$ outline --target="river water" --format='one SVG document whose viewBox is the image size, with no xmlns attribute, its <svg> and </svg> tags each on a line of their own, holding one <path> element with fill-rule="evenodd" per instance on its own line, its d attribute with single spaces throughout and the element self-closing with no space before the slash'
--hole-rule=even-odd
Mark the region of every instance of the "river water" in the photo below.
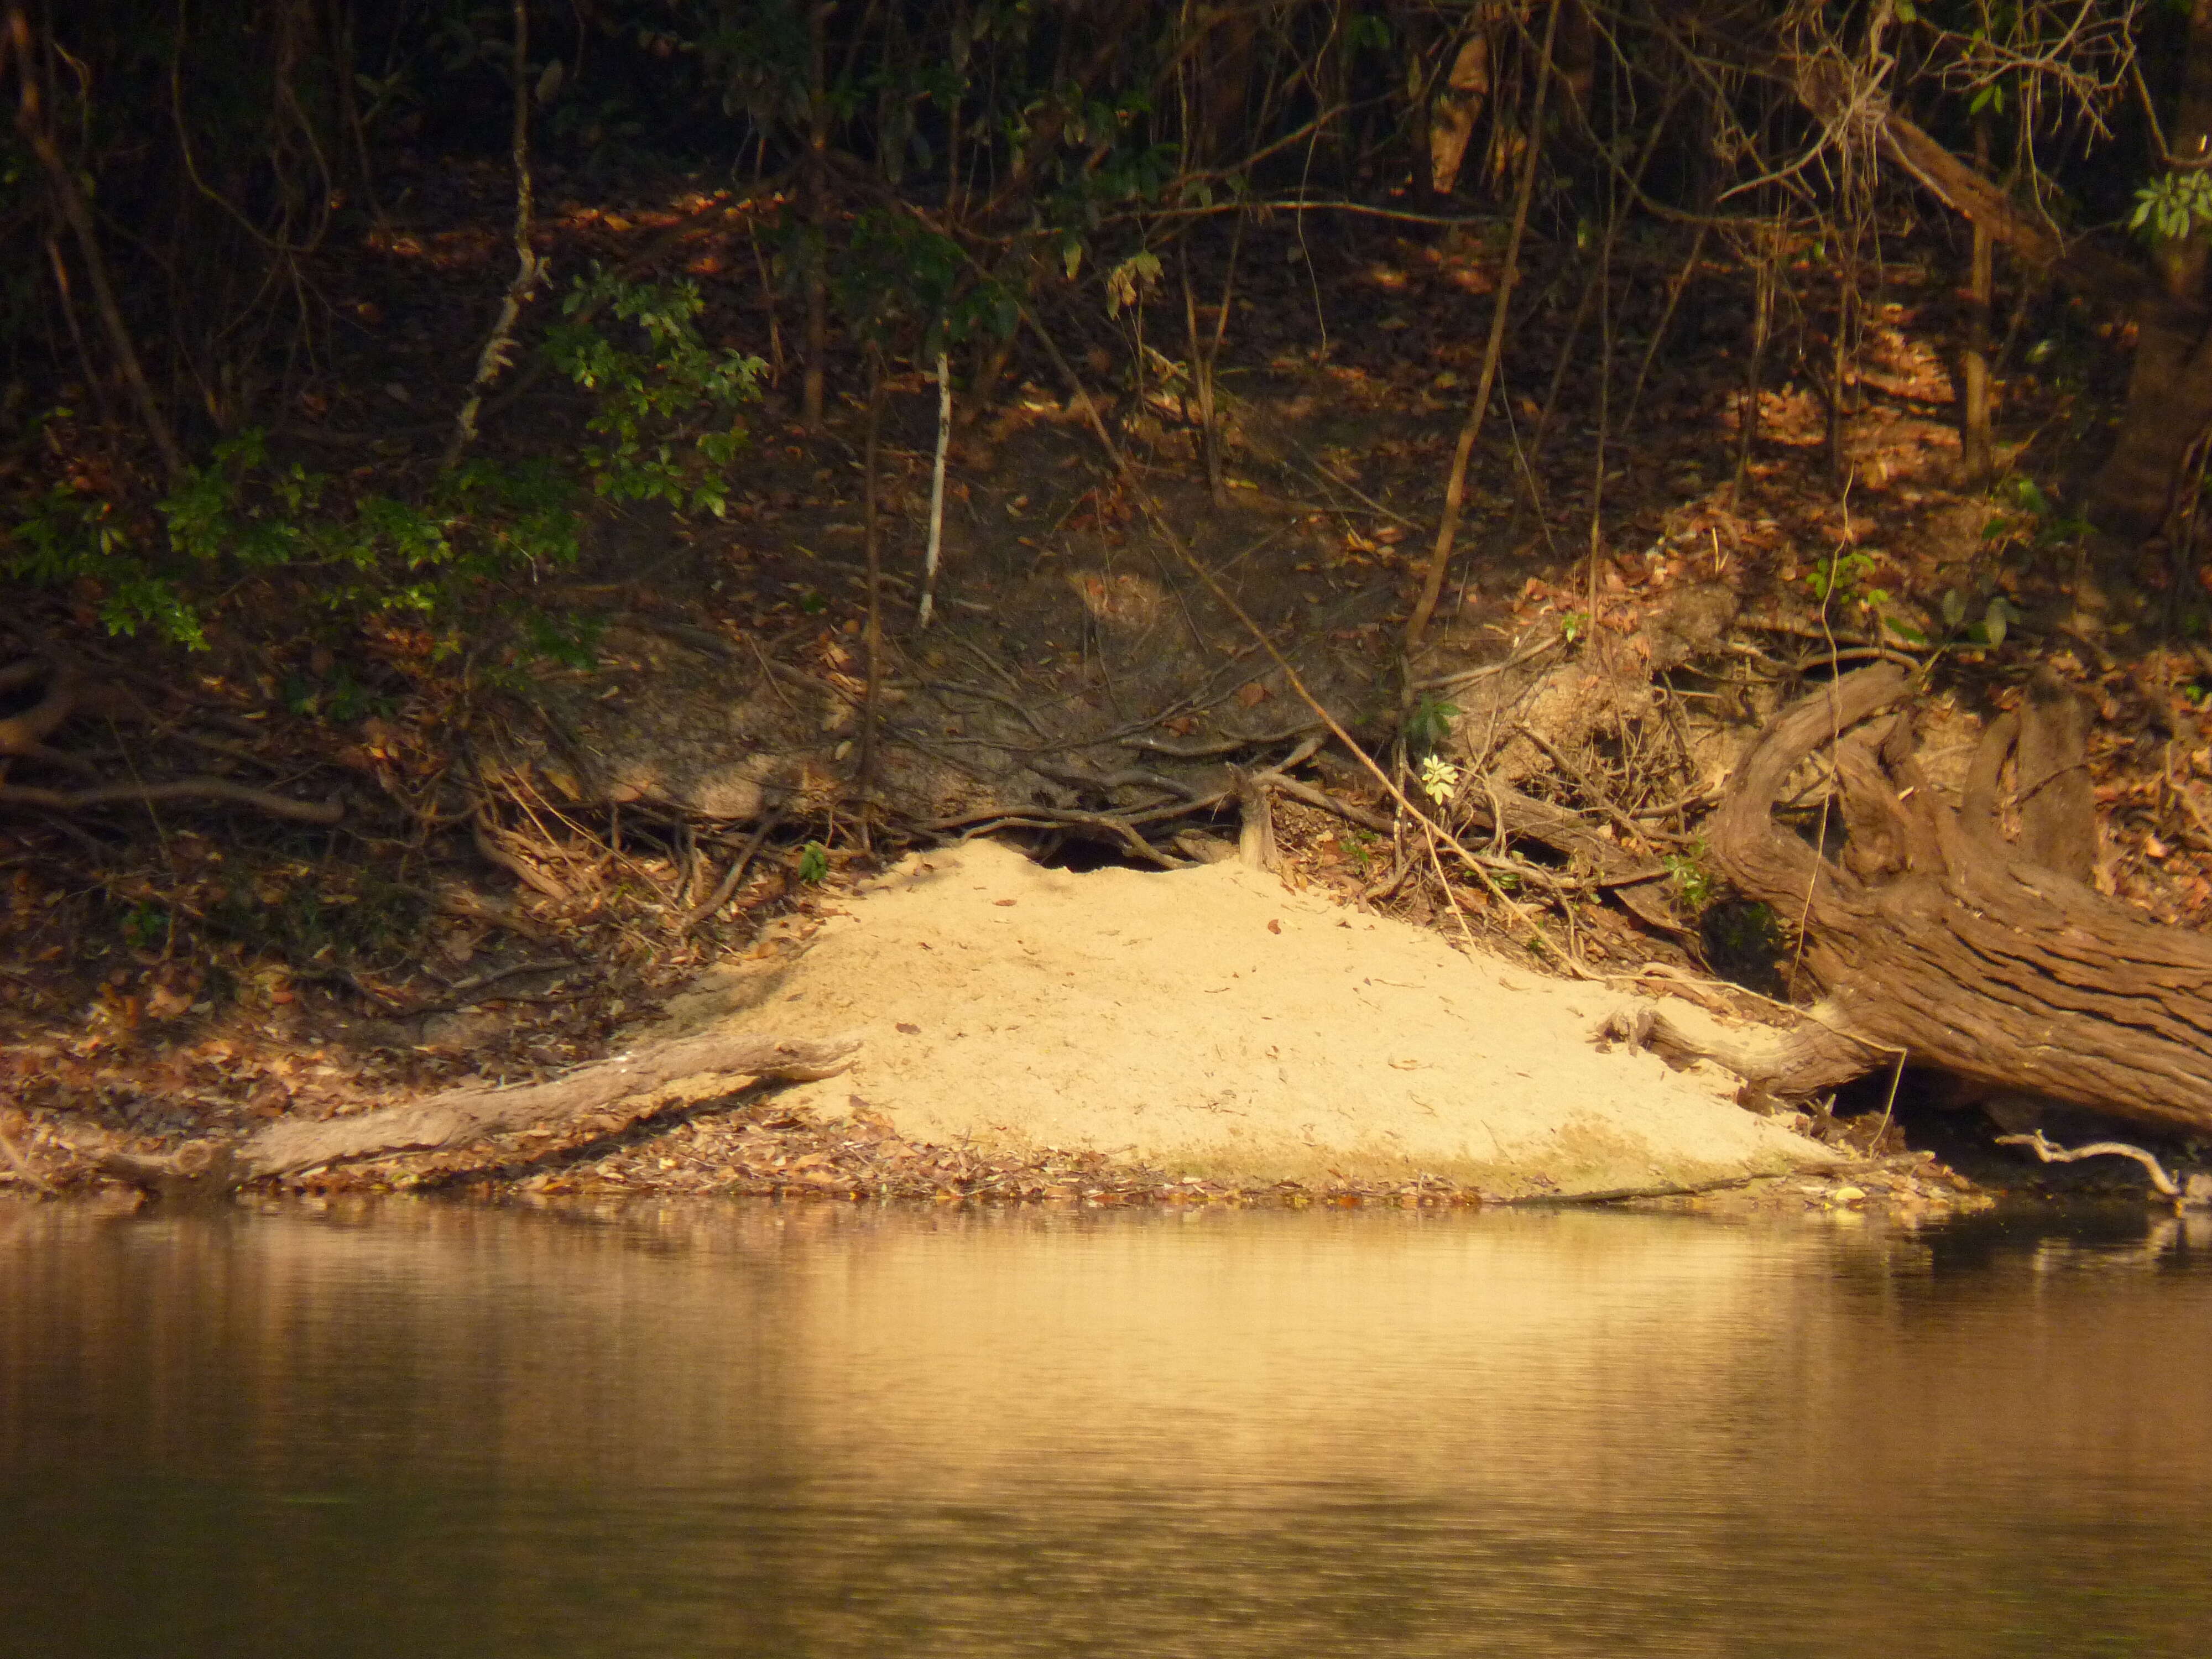
<svg viewBox="0 0 2212 1659">
<path fill-rule="evenodd" d="M 220 1659 L 978 1656 L 1758 1656 L 2205 1655 L 2212 1644 L 2212 1231 L 2128 1212 L 2066 1225 L 1978 1218 L 1927 1231 L 1597 1213 L 963 1212 L 768 1204 L 539 1214 L 399 1201 L 362 1212 L 118 1218 L 42 1207 L 0 1210 L 0 1655 Z"/>
</svg>

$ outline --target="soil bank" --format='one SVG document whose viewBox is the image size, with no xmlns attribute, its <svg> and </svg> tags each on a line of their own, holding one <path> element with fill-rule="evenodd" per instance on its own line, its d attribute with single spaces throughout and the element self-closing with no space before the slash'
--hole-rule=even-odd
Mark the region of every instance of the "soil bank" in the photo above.
<svg viewBox="0 0 2212 1659">
<path fill-rule="evenodd" d="M 1651 1055 L 1597 1048 L 1596 1028 L 1622 995 L 1584 984 L 1548 981 L 1391 918 L 1364 913 L 1232 861 L 1158 874 L 1113 867 L 1080 874 L 1040 866 L 1010 846 L 983 841 L 909 857 L 805 937 L 770 937 L 746 961 L 714 971 L 671 1005 L 669 1036 L 727 1025 L 797 1036 L 857 1034 L 864 1045 L 852 1072 L 792 1089 L 786 1102 L 828 1119 L 871 1114 L 908 1139 L 1007 1154 L 1084 1150 L 1202 1177 L 1266 1181 L 1441 1179 L 1505 1199 L 1679 1186 L 1833 1165 L 1835 1152 L 1738 1107 L 1732 1079 L 1705 1066 L 1678 1073 Z"/>
</svg>

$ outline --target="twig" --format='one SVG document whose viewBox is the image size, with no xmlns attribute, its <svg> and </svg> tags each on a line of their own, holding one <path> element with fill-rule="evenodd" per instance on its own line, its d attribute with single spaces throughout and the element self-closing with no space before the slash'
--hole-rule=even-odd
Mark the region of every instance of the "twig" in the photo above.
<svg viewBox="0 0 2212 1659">
<path fill-rule="evenodd" d="M 712 894 L 704 901 L 688 912 L 678 931 L 679 935 L 687 933 L 720 910 L 731 898 L 760 848 L 781 820 L 781 812 L 771 812 L 756 830 Z"/>
<path fill-rule="evenodd" d="M 396 1009 L 404 1006 L 403 1000 L 396 994 L 381 989 L 364 979 L 354 970 L 343 965 L 308 963 L 291 967 L 289 971 L 295 979 L 341 985 L 353 992 L 366 1002 L 384 1005 Z"/>
<path fill-rule="evenodd" d="M 1037 736 L 1049 744 L 1056 744 L 1053 735 L 1040 724 L 1028 707 L 1017 700 L 990 690 L 954 683 L 920 681 L 921 689 L 942 694 L 963 696 L 996 703 L 1006 708 L 1022 719 Z"/>
<path fill-rule="evenodd" d="M 1174 744 L 1163 740 L 1139 736 L 1118 739 L 1119 746 L 1146 750 L 1179 759 L 1204 759 L 1231 754 L 1248 749 L 1266 747 L 1279 742 L 1307 738 L 1323 729 L 1310 722 L 1277 732 L 1185 745 Z"/>
<path fill-rule="evenodd" d="M 2166 1197 L 2177 1198 L 2183 1196 L 2183 1188 L 2172 1179 L 2155 1156 L 2142 1148 L 2115 1141 L 2100 1141 L 2069 1149 L 2053 1145 L 2039 1128 L 2031 1133 L 1996 1136 L 1995 1144 L 2027 1146 L 2045 1163 L 2070 1163 L 2098 1156 L 2116 1156 L 2132 1159 L 2143 1166 L 2154 1189 Z"/>
<path fill-rule="evenodd" d="M 1134 857 L 1164 869 L 1184 868 L 1189 861 L 1164 854 L 1138 834 L 1133 825 L 1138 818 L 1069 809 L 1034 807 L 1014 812 L 977 815 L 982 821 L 943 820 L 924 826 L 935 833 L 960 828 L 959 840 L 963 842 L 1009 827 L 1091 830 L 1100 837 L 1123 847 Z M 1170 808 L 1151 814 L 1155 817 L 1187 817 L 1225 797 L 1208 802 L 1176 803 Z"/>
<path fill-rule="evenodd" d="M 1311 786 L 1274 774 L 1267 774 L 1262 776 L 1267 787 L 1304 804 L 1335 815 L 1360 828 L 1379 834 L 1388 834 L 1391 827 L 1389 818 L 1340 799 Z"/>
<path fill-rule="evenodd" d="M 1566 642 L 1565 634 L 1554 634 L 1501 661 L 1414 682 L 1413 689 L 1418 691 L 1432 691 L 1450 689 L 1501 673 L 1520 665 Z"/>
<path fill-rule="evenodd" d="M 525 962 L 487 971 L 453 983 L 447 988 L 449 994 L 459 995 L 476 991 L 501 980 L 526 974 L 568 969 L 576 965 L 567 957 Z"/>
<path fill-rule="evenodd" d="M 49 1196 L 57 1195 L 57 1188 L 32 1168 L 10 1136 L 0 1129 L 0 1152 L 3 1152 L 19 1176 Z"/>
<path fill-rule="evenodd" d="M 1542 751 L 1571 781 L 1581 788 L 1595 810 L 1611 821 L 1633 842 L 1644 839 L 1646 832 L 1587 771 L 1527 722 L 1516 722 L 1516 729 Z"/>
<path fill-rule="evenodd" d="M 473 846 L 485 860 L 510 872 L 527 886 L 556 902 L 564 902 L 571 896 L 568 887 L 556 878 L 500 845 L 479 811 L 471 818 Z"/>
</svg>

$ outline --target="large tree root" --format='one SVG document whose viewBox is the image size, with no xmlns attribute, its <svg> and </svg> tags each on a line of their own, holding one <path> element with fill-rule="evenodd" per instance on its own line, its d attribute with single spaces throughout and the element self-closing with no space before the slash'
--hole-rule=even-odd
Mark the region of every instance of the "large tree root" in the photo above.
<svg viewBox="0 0 2212 1659">
<path fill-rule="evenodd" d="M 560 1127 L 616 1103 L 641 1097 L 684 1078 L 707 1074 L 805 1081 L 832 1075 L 844 1067 L 858 1044 L 853 1040 L 795 1040 L 744 1035 L 713 1035 L 659 1045 L 595 1062 L 546 1083 L 507 1089 L 470 1086 L 343 1119 L 276 1121 L 238 1142 L 198 1141 L 163 1159 L 104 1153 L 97 1160 L 102 1170 L 156 1195 L 176 1199 L 222 1195 L 252 1180 L 283 1176 L 332 1164 L 470 1146 L 494 1135 L 528 1127 Z"/>
<path fill-rule="evenodd" d="M 2068 695 L 2049 681 L 2033 689 L 2019 715 L 1991 723 L 1956 810 L 1942 801 L 1917 764 L 1905 719 L 1857 729 L 1905 697 L 1906 676 L 1887 664 L 1840 678 L 1777 716 L 1740 765 L 1708 833 L 1715 862 L 1738 887 L 1803 930 L 1802 964 L 1826 994 L 1821 1036 L 1793 1036 L 1747 1072 L 1780 1094 L 1814 1094 L 1897 1055 L 1988 1085 L 2035 1093 L 2160 1127 L 2201 1132 L 2212 1127 L 2212 941 L 2191 930 L 2158 925 L 2086 885 L 2086 830 L 2091 802 L 2081 760 L 2081 717 Z M 1834 861 L 1775 821 L 1771 810 L 1792 772 L 1824 746 L 1832 746 L 1835 799 L 1849 837 Z M 1998 787 L 2008 757 L 2015 758 L 2021 845 L 2009 844 L 1999 832 Z"/>
</svg>

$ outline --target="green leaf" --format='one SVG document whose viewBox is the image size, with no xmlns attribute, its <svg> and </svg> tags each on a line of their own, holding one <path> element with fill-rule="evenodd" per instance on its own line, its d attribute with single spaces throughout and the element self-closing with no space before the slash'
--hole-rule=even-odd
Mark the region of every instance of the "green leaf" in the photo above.
<svg viewBox="0 0 2212 1659">
<path fill-rule="evenodd" d="M 1984 642 L 1993 649 L 2002 646 L 2008 629 L 2010 608 L 2000 596 L 1990 600 L 1979 630 Z"/>
</svg>

